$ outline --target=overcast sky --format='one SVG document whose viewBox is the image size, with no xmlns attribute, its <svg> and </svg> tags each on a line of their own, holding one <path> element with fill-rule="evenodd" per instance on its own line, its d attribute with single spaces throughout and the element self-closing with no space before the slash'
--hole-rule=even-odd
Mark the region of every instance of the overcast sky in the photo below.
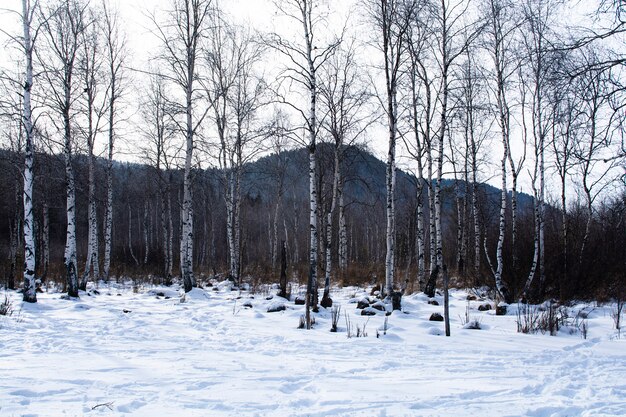
<svg viewBox="0 0 626 417">
<path fill-rule="evenodd" d="M 128 44 L 132 58 L 129 66 L 136 68 L 144 68 L 150 58 L 156 54 L 159 42 L 151 32 L 154 26 L 149 16 L 153 14 L 159 19 L 159 11 L 169 9 L 170 0 L 106 0 L 119 8 L 125 31 L 128 37 Z M 272 0 L 221 0 L 220 5 L 236 22 L 250 25 L 262 32 L 279 32 L 283 34 L 293 31 L 294 36 L 299 36 L 300 28 L 288 27 L 286 22 L 277 12 Z M 325 9 L 332 10 L 331 17 L 336 22 L 342 22 L 350 8 L 351 12 L 351 29 L 363 23 L 363 14 L 358 6 L 358 0 L 328 0 Z M 387 142 L 385 128 L 380 125 L 371 129 L 368 136 L 371 148 L 381 159 L 385 158 Z M 493 148 L 490 153 L 492 165 L 483 172 L 483 179 L 498 185 L 498 168 L 497 160 L 500 153 L 498 141 L 494 141 Z M 13 33 L 21 33 L 19 18 L 15 13 L 0 12 L 0 28 Z M 572 22 L 594 9 L 596 0 L 583 0 L 576 3 L 577 7 L 570 7 L 567 19 Z M 21 0 L 0 0 L 1 8 L 21 10 Z M 372 36 L 371 30 L 361 27 L 358 31 L 361 37 Z M 0 33 L 1 48 L 6 53 L 7 38 Z M 4 58 L 0 60 L 0 65 L 13 65 L 10 59 Z M 131 156 L 125 156 L 122 148 L 117 156 L 128 160 Z M 529 192 L 529 186 L 522 181 L 522 190 Z M 365 59 L 370 63 L 375 59 L 370 56 Z M 400 159 L 401 167 L 404 161 Z"/>
</svg>

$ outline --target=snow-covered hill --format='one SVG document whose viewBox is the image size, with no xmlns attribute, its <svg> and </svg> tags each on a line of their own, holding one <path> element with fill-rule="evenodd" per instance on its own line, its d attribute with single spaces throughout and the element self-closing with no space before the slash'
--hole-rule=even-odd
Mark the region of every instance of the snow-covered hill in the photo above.
<svg viewBox="0 0 626 417">
<path fill-rule="evenodd" d="M 355 288 L 336 290 L 331 294 L 341 308 L 338 333 L 331 333 L 331 310 L 324 310 L 315 316 L 316 324 L 311 332 L 297 328 L 304 306 L 273 296 L 271 289 L 252 294 L 230 290 L 227 282 L 208 289 L 196 289 L 182 298 L 177 290 L 165 288 L 140 288 L 136 293 L 131 286 L 101 284 L 77 300 L 64 300 L 59 293 L 38 294 L 38 304 L 20 306 L 18 293 L 9 293 L 16 311 L 10 316 L 0 316 L 0 417 L 9 416 L 355 416 L 601 416 L 626 415 L 626 340 L 617 338 L 611 315 L 613 306 L 582 304 L 567 308 L 571 320 L 583 308 L 588 329 L 587 340 L 572 327 L 563 326 L 556 336 L 516 333 L 517 306 L 510 306 L 507 316 L 496 316 L 493 310 L 477 311 L 487 300 L 466 301 L 467 291 L 453 291 L 451 301 L 452 337 L 443 337 L 443 323 L 428 321 L 432 312 L 444 312 L 441 306 L 430 305 L 422 294 L 403 298 L 403 311 L 365 317 L 354 302 L 370 294 Z M 467 316 L 480 324 L 480 331 L 462 328 Z M 271 313 L 267 310 L 283 304 L 287 309 Z M 355 337 L 357 325 L 368 337 Z M 348 319 L 353 337 L 347 338 Z"/>
</svg>

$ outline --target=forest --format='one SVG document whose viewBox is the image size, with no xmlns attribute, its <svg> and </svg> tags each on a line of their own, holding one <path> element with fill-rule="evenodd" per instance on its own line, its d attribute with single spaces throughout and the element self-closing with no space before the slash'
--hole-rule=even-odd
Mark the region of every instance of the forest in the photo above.
<svg viewBox="0 0 626 417">
<path fill-rule="evenodd" d="M 1 0 L 0 5 L 0 416 L 266 417 L 443 416 L 623 416 L 626 408 L 626 339 L 621 334 L 626 316 L 626 0 Z"/>
<path fill-rule="evenodd" d="M 521 300 L 623 299 L 626 295 L 626 235 L 624 41 L 626 5 L 622 0 L 583 2 L 548 0 L 362 0 L 350 12 L 330 1 L 288 0 L 274 2 L 275 31 L 262 31 L 237 19 L 228 7 L 212 0 L 172 0 L 145 15 L 154 44 L 142 63 L 129 45 L 124 18 L 108 1 L 66 0 L 22 0 L 21 8 L 3 13 L 20 24 L 21 31 L 1 30 L 5 38 L 0 88 L 0 218 L 0 272 L 6 289 L 22 288 L 24 301 L 37 302 L 37 292 L 56 282 L 73 298 L 91 282 L 126 279 L 169 285 L 178 281 L 187 292 L 217 276 L 243 286 L 277 282 L 285 296 L 292 282 L 306 286 L 306 327 L 312 326 L 309 310 L 332 306 L 331 286 L 379 285 L 382 297 L 399 309 L 401 296 L 422 291 L 432 297 L 437 289 L 487 287 L 506 304 Z"/>
</svg>

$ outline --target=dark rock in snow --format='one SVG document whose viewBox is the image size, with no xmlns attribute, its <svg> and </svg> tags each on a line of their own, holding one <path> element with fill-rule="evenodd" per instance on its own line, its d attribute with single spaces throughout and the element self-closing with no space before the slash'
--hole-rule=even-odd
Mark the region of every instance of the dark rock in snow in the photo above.
<svg viewBox="0 0 626 417">
<path fill-rule="evenodd" d="M 322 298 L 320 305 L 324 308 L 328 308 L 332 307 L 333 303 L 332 299 L 329 297 L 325 298 Z"/>
<path fill-rule="evenodd" d="M 477 300 L 477 297 L 474 295 L 470 294 L 468 295 L 467 295 L 466 299 L 472 301 Z"/>
<path fill-rule="evenodd" d="M 370 306 L 370 303 L 368 299 L 367 298 L 363 298 L 357 302 L 357 309 L 362 309 L 366 308 Z"/>
<path fill-rule="evenodd" d="M 437 300 L 431 299 L 433 300 L 429 300 L 428 303 L 430 305 L 439 306 L 439 304 Z"/>
<path fill-rule="evenodd" d="M 252 308 L 253 306 L 251 302 L 252 301 L 244 301 L 244 303 L 242 304 L 244 308 Z"/>
<path fill-rule="evenodd" d="M 377 302 L 371 305 L 370 307 L 375 309 L 379 311 L 385 311 L 386 309 L 386 308 L 385 304 L 381 301 L 377 301 Z"/>
<path fill-rule="evenodd" d="M 430 315 L 429 321 L 437 321 L 439 322 L 444 321 L 444 317 L 439 313 L 434 313 Z"/>
<path fill-rule="evenodd" d="M 165 293 L 163 292 L 157 292 L 156 295 L 158 297 L 164 297 L 165 295 Z"/>
<path fill-rule="evenodd" d="M 372 316 L 377 314 L 378 310 L 375 309 L 371 307 L 366 307 L 361 311 L 361 315 L 364 316 Z"/>
<path fill-rule="evenodd" d="M 124 312 L 122 313 L 129 313 L 133 311 L 126 309 L 121 310 Z"/>
<path fill-rule="evenodd" d="M 487 303 L 483 304 L 478 307 L 478 311 L 488 311 L 492 309 L 491 305 Z"/>
<path fill-rule="evenodd" d="M 286 306 L 281 302 L 273 302 L 267 305 L 267 312 L 269 313 L 282 311 L 286 310 Z"/>
<path fill-rule="evenodd" d="M 498 305 L 496 308 L 496 315 L 506 315 L 507 313 L 507 305 Z"/>
<path fill-rule="evenodd" d="M 306 300 L 304 296 L 296 296 L 295 301 L 294 299 L 294 304 L 297 305 L 305 305 Z"/>
</svg>

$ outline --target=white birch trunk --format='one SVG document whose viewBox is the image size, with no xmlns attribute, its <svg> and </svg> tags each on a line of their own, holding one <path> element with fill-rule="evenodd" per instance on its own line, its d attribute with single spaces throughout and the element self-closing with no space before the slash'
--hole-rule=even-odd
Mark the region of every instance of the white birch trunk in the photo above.
<svg viewBox="0 0 626 417">
<path fill-rule="evenodd" d="M 66 239 L 64 260 L 67 276 L 68 295 L 71 297 L 78 297 L 78 276 L 76 254 L 76 237 L 75 186 L 74 173 L 72 165 L 71 138 L 71 129 L 69 116 L 69 112 L 64 113 L 65 131 L 65 143 L 64 147 L 65 163 L 66 187 L 66 214 L 67 220 Z M 67 102 L 69 102 L 69 85 L 66 91 Z"/>
<path fill-rule="evenodd" d="M 115 16 L 105 9 L 105 26 L 106 34 L 105 39 L 107 51 L 108 65 L 108 70 L 110 79 L 108 113 L 108 134 L 106 176 L 106 186 L 107 194 L 105 210 L 104 231 L 104 245 L 103 278 L 108 281 L 110 278 L 110 272 L 112 245 L 113 205 L 113 162 L 115 131 L 115 119 L 117 99 L 120 95 L 120 77 L 122 65 L 124 58 L 124 41 L 119 39 L 118 32 L 118 24 Z"/>
<path fill-rule="evenodd" d="M 239 154 L 236 171 L 235 193 L 234 216 L 234 250 L 235 264 L 233 268 L 234 276 L 239 285 L 241 280 L 242 265 L 241 232 L 241 168 L 241 157 Z"/>
<path fill-rule="evenodd" d="M 449 63 L 448 46 L 449 39 L 448 34 L 446 5 L 442 2 L 443 21 L 442 34 L 441 56 L 442 62 L 442 92 L 440 122 L 438 138 L 437 169 L 437 176 L 435 184 L 434 200 L 435 210 L 436 244 L 436 263 L 439 273 L 442 273 L 443 261 L 442 224 L 441 195 L 441 185 L 443 174 L 443 165 L 445 137 L 447 130 L 447 104 L 449 91 L 448 76 Z"/>
<path fill-rule="evenodd" d="M 236 266 L 235 244 L 234 237 L 234 227 L 233 223 L 234 219 L 233 198 L 234 192 L 234 174 L 231 167 L 230 172 L 225 173 L 226 179 L 225 195 L 226 215 L 226 224 L 227 238 L 229 261 L 229 271 L 231 277 L 234 278 L 236 274 L 235 270 Z M 225 164 L 223 170 L 229 171 Z M 225 146 L 224 144 L 222 152 L 226 152 Z"/>
<path fill-rule="evenodd" d="M 390 79 L 389 69 L 386 72 L 388 93 L 387 102 L 388 126 L 388 154 L 386 168 L 386 246 L 385 269 L 385 285 L 384 292 L 389 298 L 393 292 L 394 277 L 395 245 L 395 190 L 396 180 L 395 159 L 396 137 L 397 126 L 396 125 L 396 90 Z"/>
<path fill-rule="evenodd" d="M 22 17 L 24 40 L 24 49 L 26 64 L 23 91 L 23 110 L 22 119 L 26 142 L 25 147 L 24 188 L 23 192 L 24 216 L 24 280 L 23 301 L 33 303 L 37 301 L 36 294 L 35 271 L 36 263 L 33 204 L 33 183 L 34 179 L 33 172 L 33 145 L 34 135 L 31 104 L 31 90 L 33 83 L 33 71 L 32 56 L 33 48 L 30 30 L 32 16 L 28 0 L 22 0 Z"/>
<path fill-rule="evenodd" d="M 279 252 L 278 227 L 279 221 L 280 203 L 282 192 L 283 191 L 279 191 L 274 209 L 273 221 L 272 226 L 272 265 L 273 269 L 277 268 Z"/>
<path fill-rule="evenodd" d="M 499 234 L 496 252 L 496 267 L 494 276 L 497 290 L 506 302 L 511 302 L 510 294 L 502 278 L 503 268 L 503 256 L 502 252 L 505 236 L 505 225 L 507 190 L 507 168 L 506 164 L 510 157 L 509 142 L 509 128 L 508 109 L 506 103 L 504 76 L 501 52 L 502 43 L 499 28 L 493 28 L 496 35 L 494 58 L 496 69 L 496 95 L 499 119 L 498 119 L 503 145 L 503 155 L 501 165 L 501 202 L 499 224 Z M 497 26 L 495 15 L 492 25 Z"/>
<path fill-rule="evenodd" d="M 144 203 L 143 227 L 144 254 L 143 265 L 145 265 L 148 263 L 149 255 L 149 234 L 148 236 L 149 228 L 149 207 L 147 199 Z"/>
<path fill-rule="evenodd" d="M 191 169 L 193 153 L 193 147 L 192 94 L 191 80 L 194 72 L 190 71 L 188 80 L 189 84 L 187 88 L 186 113 L 187 130 L 186 133 L 186 146 L 183 189 L 182 218 L 181 249 L 181 273 L 185 292 L 189 292 L 193 287 L 193 258 L 192 247 L 193 231 L 191 213 L 192 215 L 192 198 L 191 187 L 192 183 L 191 174 Z"/>
<path fill-rule="evenodd" d="M 95 195 L 95 157 L 93 153 L 93 137 L 91 132 L 88 136 L 89 157 L 88 168 L 88 237 L 87 259 L 85 267 L 85 271 L 79 286 L 82 291 L 86 290 L 86 285 L 91 273 L 93 274 L 91 279 L 99 279 L 98 239 L 97 226 L 97 213 Z"/>
<path fill-rule="evenodd" d="M 503 140 L 503 148 L 504 148 L 501 166 L 502 173 L 501 174 L 501 202 L 499 218 L 499 234 L 496 252 L 496 267 L 494 275 L 497 290 L 506 302 L 510 302 L 508 290 L 502 279 L 503 263 L 503 247 L 505 235 L 506 198 L 507 196 L 507 170 L 506 166 L 508 150 L 508 145 L 506 140 Z"/>
<path fill-rule="evenodd" d="M 79 289 L 85 291 L 87 283 L 91 273 L 94 272 L 92 277 L 98 278 L 99 272 L 97 220 L 97 214 L 95 196 L 95 166 L 96 162 L 94 152 L 94 143 L 100 117 L 94 115 L 95 110 L 96 90 L 97 59 L 96 55 L 97 45 L 97 40 L 93 32 L 89 34 L 94 36 L 83 39 L 84 56 L 82 61 L 83 69 L 84 93 L 86 108 L 87 128 L 86 135 L 88 151 L 88 236 L 87 259 L 85 267 L 85 271 L 79 283 Z M 97 117 L 96 121 L 94 127 L 94 117 Z"/>
<path fill-rule="evenodd" d="M 49 209 L 47 203 L 44 203 L 42 211 L 43 218 L 42 239 L 42 261 L 43 271 L 41 279 L 44 283 L 48 273 L 50 254 L 50 230 L 49 213 Z"/>
<path fill-rule="evenodd" d="M 347 271 L 348 261 L 348 247 L 347 230 L 345 210 L 344 200 L 343 193 L 343 181 L 340 180 L 340 184 L 338 189 L 339 197 L 339 267 L 342 273 L 344 273 Z"/>
<path fill-rule="evenodd" d="M 476 284 L 480 284 L 481 272 L 480 274 L 481 262 L 480 251 L 481 243 L 479 219 L 478 194 L 477 171 L 477 152 L 474 138 L 471 135 L 472 151 L 472 207 L 474 231 L 474 271 Z"/>
<path fill-rule="evenodd" d="M 307 125 L 309 137 L 309 202 L 310 206 L 309 211 L 309 232 L 310 236 L 309 259 L 309 274 L 307 287 L 306 308 L 305 320 L 307 329 L 311 328 L 310 308 L 317 309 L 317 282 L 318 242 L 318 225 L 317 221 L 318 215 L 316 180 L 316 142 L 317 128 L 316 105 L 317 95 L 316 68 L 313 61 L 313 37 L 312 28 L 308 25 L 311 23 L 312 5 L 307 2 L 303 2 L 300 6 L 302 14 L 302 21 L 306 46 L 306 50 L 305 55 L 307 60 L 308 68 L 307 79 L 309 91 L 310 104 Z"/>
<path fill-rule="evenodd" d="M 457 242 L 456 255 L 457 273 L 462 276 L 463 272 L 463 265 L 464 261 L 463 252 L 463 245 L 464 233 L 463 229 L 464 225 L 463 214 L 463 199 L 458 194 L 456 198 L 457 218 Z"/>
<path fill-rule="evenodd" d="M 418 178 L 417 203 L 417 234 L 416 239 L 417 255 L 417 269 L 419 290 L 423 292 L 425 284 L 425 252 L 424 229 L 424 216 L 423 201 L 424 181 L 420 174 Z"/>
<path fill-rule="evenodd" d="M 431 147 L 428 147 L 427 154 L 428 188 L 429 212 L 429 270 L 431 277 L 437 267 L 436 252 L 436 233 L 435 210 L 435 204 L 433 180 L 433 160 Z"/>
<path fill-rule="evenodd" d="M 513 164 L 511 156 L 509 158 L 512 176 L 511 206 L 512 217 L 511 221 L 512 229 L 511 239 L 512 257 L 512 270 L 515 271 L 517 267 L 518 263 L 517 236 L 517 217 L 518 213 L 517 202 L 517 187 L 518 175 Z"/>
<path fill-rule="evenodd" d="M 309 225 L 310 236 L 309 259 L 309 273 L 307 302 L 308 302 L 306 319 L 307 329 L 310 329 L 311 324 L 309 307 L 315 308 L 315 296 L 313 292 L 317 290 L 317 248 L 318 242 L 317 219 L 317 193 L 315 185 L 316 168 L 315 145 L 315 134 L 311 133 L 312 138 L 309 147 L 309 202 L 310 206 Z"/>
<path fill-rule="evenodd" d="M 294 221 L 293 256 L 293 263 L 297 265 L 300 261 L 299 242 L 298 235 L 299 237 L 299 222 L 300 220 L 299 211 L 297 207 L 297 200 L 295 196 L 295 191 L 293 197 L 293 211 Z"/>
<path fill-rule="evenodd" d="M 425 254 L 424 231 L 424 213 L 423 204 L 424 180 L 423 176 L 424 172 L 422 159 L 423 147 L 420 138 L 418 107 L 417 78 L 417 67 L 413 65 L 411 78 L 411 91 L 413 127 L 416 150 L 415 155 L 417 162 L 418 171 L 417 175 L 416 196 L 417 200 L 416 239 L 415 244 L 416 248 L 417 270 L 417 278 L 419 290 L 423 292 L 425 285 Z M 430 95 L 429 94 L 429 86 L 425 86 L 427 90 L 426 94 L 427 106 L 429 106 Z M 428 146 L 426 138 L 424 138 L 424 147 Z M 429 125 L 427 120 L 427 129 L 429 129 Z M 428 112 L 426 117 L 430 117 Z"/>
<path fill-rule="evenodd" d="M 535 276 L 538 264 L 539 254 L 540 237 L 539 236 L 540 208 L 539 204 L 538 193 L 535 187 L 535 184 L 533 184 L 534 194 L 533 202 L 534 210 L 534 249 L 532 262 L 530 271 L 524 286 L 523 292 L 523 296 L 526 300 L 529 295 L 529 291 Z"/>
<path fill-rule="evenodd" d="M 326 225 L 326 253 L 325 282 L 322 300 L 322 305 L 327 308 L 333 305 L 329 295 L 331 275 L 332 271 L 332 229 L 333 217 L 337 203 L 339 190 L 340 176 L 340 163 L 341 141 L 337 141 L 334 154 L 334 162 L 333 185 L 332 197 L 330 208 L 327 214 Z"/>
<path fill-rule="evenodd" d="M 173 264 L 174 260 L 173 255 L 173 220 L 171 202 L 171 197 L 169 187 L 168 187 L 166 196 L 167 208 L 168 231 L 167 244 L 167 261 L 166 275 L 167 283 L 171 283 L 171 279 L 173 274 Z"/>
<path fill-rule="evenodd" d="M 111 254 L 112 248 L 112 236 L 113 214 L 113 158 L 112 160 L 113 152 L 113 136 L 111 132 L 109 135 L 108 157 L 106 175 L 107 193 L 104 228 L 104 245 L 105 243 L 104 254 L 103 269 L 104 279 L 108 281 L 110 277 Z"/>
<path fill-rule="evenodd" d="M 544 141 L 544 135 L 541 136 L 540 151 L 540 157 L 539 174 L 540 178 L 539 201 L 539 219 L 539 252 L 540 292 L 542 296 L 545 289 L 545 225 L 544 216 L 545 208 L 544 204 L 545 194 L 545 171 L 544 150 L 545 146 Z"/>
</svg>

